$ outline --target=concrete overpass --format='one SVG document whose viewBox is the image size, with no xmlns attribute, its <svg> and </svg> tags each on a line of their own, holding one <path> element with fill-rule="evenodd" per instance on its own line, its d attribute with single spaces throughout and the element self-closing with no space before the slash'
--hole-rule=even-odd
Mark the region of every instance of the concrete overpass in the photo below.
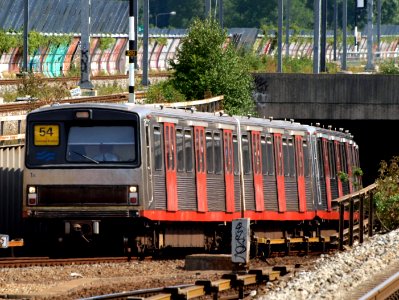
<svg viewBox="0 0 399 300">
<path fill-rule="evenodd" d="M 255 74 L 256 89 L 254 97 L 259 115 L 267 117 L 272 116 L 277 119 L 291 118 L 296 119 L 319 120 L 399 120 L 399 76 L 392 75 L 318 74 L 267 74 Z"/>
<path fill-rule="evenodd" d="M 363 183 L 367 185 L 373 182 L 378 176 L 378 170 L 381 160 L 389 161 L 392 157 L 399 155 L 399 141 L 396 136 L 396 131 L 399 126 L 399 76 L 391 75 L 319 74 L 274 74 L 255 74 L 256 89 L 254 95 L 259 116 L 266 117 L 272 116 L 276 119 L 288 119 L 292 118 L 301 123 L 308 124 L 319 122 L 323 126 L 331 125 L 336 129 L 341 128 L 348 129 L 354 136 L 360 150 L 360 158 L 361 166 L 364 172 Z"/>
</svg>

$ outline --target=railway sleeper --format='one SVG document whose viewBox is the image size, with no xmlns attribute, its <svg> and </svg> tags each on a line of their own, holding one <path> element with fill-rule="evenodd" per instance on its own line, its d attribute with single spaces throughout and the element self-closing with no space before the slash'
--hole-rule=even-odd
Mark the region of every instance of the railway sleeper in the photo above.
<svg viewBox="0 0 399 300">
<path fill-rule="evenodd" d="M 309 254 L 311 245 L 316 245 L 320 247 L 323 254 L 326 250 L 326 244 L 330 242 L 330 237 L 322 237 L 324 236 L 316 237 L 312 237 L 302 236 L 304 237 L 292 238 L 288 237 L 283 239 L 279 239 L 259 238 L 256 241 L 257 246 L 263 249 L 262 256 L 267 257 L 271 255 L 273 246 L 280 246 L 284 247 L 286 255 L 291 255 L 291 251 L 293 246 L 300 249 L 305 252 L 306 255 Z"/>
</svg>

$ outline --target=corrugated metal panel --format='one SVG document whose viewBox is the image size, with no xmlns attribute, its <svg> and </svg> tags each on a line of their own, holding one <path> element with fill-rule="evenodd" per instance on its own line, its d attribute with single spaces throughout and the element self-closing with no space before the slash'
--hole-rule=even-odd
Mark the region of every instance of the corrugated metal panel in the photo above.
<svg viewBox="0 0 399 300">
<path fill-rule="evenodd" d="M 208 206 L 208 210 L 211 211 L 223 211 L 223 213 L 226 209 L 225 200 L 226 199 L 225 192 L 226 188 L 225 187 L 224 175 L 218 175 L 208 174 L 207 177 L 207 188 Z"/>
<path fill-rule="evenodd" d="M 296 178 L 294 177 L 285 177 L 285 187 L 286 201 L 286 205 L 287 211 L 299 211 L 299 204 L 297 186 Z"/>
<path fill-rule="evenodd" d="M 22 208 L 21 204 L 22 200 L 22 174 L 24 162 L 24 146 L 20 145 L 18 146 L 0 147 L 0 233 L 10 234 L 11 238 L 19 237 L 22 232 Z"/>
<path fill-rule="evenodd" d="M 252 174 L 250 175 L 244 175 L 245 189 L 245 209 L 248 210 L 255 211 L 255 200 L 254 183 L 253 176 Z"/>
<path fill-rule="evenodd" d="M 265 210 L 272 211 L 278 211 L 277 186 L 275 176 L 265 176 L 267 175 L 263 176 L 263 186 L 265 206 Z"/>
<path fill-rule="evenodd" d="M 80 32 L 81 19 L 80 14 L 81 0 L 30 0 L 29 11 L 29 28 L 41 32 L 65 33 Z M 128 32 L 128 1 L 98 0 L 92 0 L 91 5 L 92 20 L 91 27 L 92 34 L 99 33 L 109 33 L 120 34 Z M 0 3 L 1 10 L 0 15 L 0 28 L 21 30 L 23 26 L 24 8 L 24 0 L 1 0 Z"/>
<path fill-rule="evenodd" d="M 154 186 L 153 184 L 154 193 L 155 209 L 165 210 L 166 208 L 167 203 L 166 198 L 166 193 L 165 176 L 163 175 L 155 175 L 154 178 Z"/>
<path fill-rule="evenodd" d="M 197 209 L 197 196 L 196 198 L 197 193 L 196 188 L 195 177 L 193 176 L 189 176 L 185 177 L 183 176 L 179 176 L 180 174 L 178 173 L 177 177 L 178 203 L 178 210 L 189 210 L 196 211 Z"/>
</svg>

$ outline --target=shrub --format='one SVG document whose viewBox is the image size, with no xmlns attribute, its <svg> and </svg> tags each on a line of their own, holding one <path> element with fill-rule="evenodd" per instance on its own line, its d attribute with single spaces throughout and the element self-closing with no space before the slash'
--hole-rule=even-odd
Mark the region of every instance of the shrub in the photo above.
<svg viewBox="0 0 399 300">
<path fill-rule="evenodd" d="M 381 161 L 379 171 L 379 177 L 376 181 L 377 185 L 376 192 L 374 196 L 376 207 L 376 214 L 382 226 L 387 230 L 391 230 L 396 229 L 399 225 L 399 187 L 398 183 L 399 177 L 399 156 L 395 156 L 390 160 L 389 164 L 385 161 Z"/>
<path fill-rule="evenodd" d="M 181 93 L 175 88 L 170 80 L 166 80 L 149 86 L 149 88 L 147 92 L 147 98 L 145 102 L 148 103 L 166 103 L 181 102 L 185 101 L 185 96 Z"/>
<path fill-rule="evenodd" d="M 392 59 L 384 61 L 379 67 L 380 71 L 380 73 L 390 75 L 395 74 L 399 74 L 399 68 L 398 66 L 393 59 Z"/>
</svg>

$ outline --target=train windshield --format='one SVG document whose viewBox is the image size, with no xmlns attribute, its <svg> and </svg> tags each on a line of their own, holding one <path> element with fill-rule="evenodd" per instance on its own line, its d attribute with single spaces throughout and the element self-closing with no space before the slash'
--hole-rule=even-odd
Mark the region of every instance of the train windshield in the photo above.
<svg viewBox="0 0 399 300">
<path fill-rule="evenodd" d="M 78 126 L 70 128 L 67 140 L 66 160 L 69 162 L 73 162 L 82 163 L 80 162 L 99 164 L 121 162 L 132 162 L 136 160 L 136 152 L 134 128 L 130 126 L 101 126 L 81 127 Z"/>
</svg>

